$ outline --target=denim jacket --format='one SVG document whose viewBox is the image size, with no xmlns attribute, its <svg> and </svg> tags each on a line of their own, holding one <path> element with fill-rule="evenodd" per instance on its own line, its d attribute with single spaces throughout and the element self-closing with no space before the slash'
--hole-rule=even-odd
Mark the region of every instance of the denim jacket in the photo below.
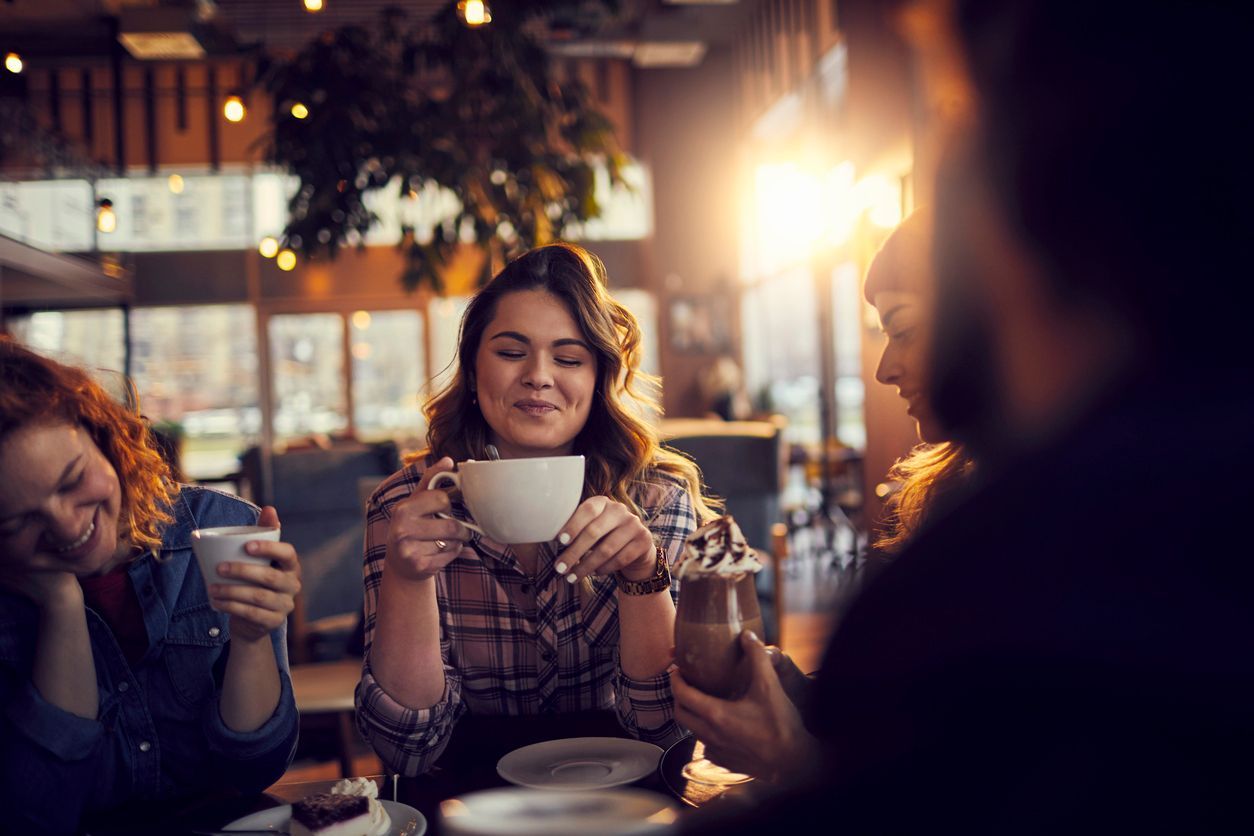
<svg viewBox="0 0 1254 836">
<path fill-rule="evenodd" d="M 174 521 L 164 530 L 160 561 L 147 554 L 133 562 L 128 571 L 143 611 L 150 647 L 132 669 L 105 621 L 88 607 L 87 617 L 99 692 L 98 719 L 83 719 L 46 703 L 30 681 L 37 626 L 35 607 L 26 599 L 0 592 L 0 810 L 4 811 L 0 827 L 26 834 L 74 832 L 85 814 L 135 800 L 164 799 L 233 787 L 245 792 L 258 792 L 279 778 L 291 761 L 297 737 L 297 716 L 288 670 L 285 629 L 271 635 L 280 668 L 281 692 L 275 714 L 254 732 L 239 733 L 226 728 L 218 709 L 230 638 L 228 616 L 213 611 L 190 545 L 194 528 L 255 523 L 259 509 L 241 499 L 209 489 L 185 486 L 170 508 Z"/>
</svg>

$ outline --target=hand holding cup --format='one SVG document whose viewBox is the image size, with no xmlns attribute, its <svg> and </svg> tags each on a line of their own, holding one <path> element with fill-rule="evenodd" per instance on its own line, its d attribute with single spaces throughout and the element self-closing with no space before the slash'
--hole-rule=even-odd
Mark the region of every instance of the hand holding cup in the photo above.
<svg viewBox="0 0 1254 836">
<path fill-rule="evenodd" d="M 263 509 L 256 526 L 204 529 L 193 532 L 193 546 L 208 588 L 210 603 L 214 610 L 229 614 L 232 640 L 258 641 L 285 623 L 288 615 L 294 608 L 294 599 L 301 587 L 301 568 L 295 548 L 290 544 L 279 541 L 280 532 L 279 519 L 275 508 L 268 506 Z"/>
<path fill-rule="evenodd" d="M 468 526 L 446 515 L 451 509 L 451 502 L 446 492 L 431 488 L 438 477 L 453 470 L 452 458 L 444 457 L 426 470 L 417 490 L 393 507 L 388 531 L 387 554 L 387 572 L 415 581 L 431 578 L 458 555 L 465 541 L 469 539 Z"/>
</svg>

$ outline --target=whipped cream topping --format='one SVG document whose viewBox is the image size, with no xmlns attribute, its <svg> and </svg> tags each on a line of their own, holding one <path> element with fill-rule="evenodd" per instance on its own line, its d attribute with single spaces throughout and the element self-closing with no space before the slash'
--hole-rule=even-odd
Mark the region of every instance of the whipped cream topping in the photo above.
<svg viewBox="0 0 1254 836">
<path fill-rule="evenodd" d="M 369 800 L 369 836 L 385 836 L 390 831 L 391 825 L 390 817 L 378 800 L 378 786 L 373 780 L 362 777 L 356 778 L 345 778 L 337 781 L 330 791 L 332 795 L 363 796 Z"/>
<path fill-rule="evenodd" d="M 679 578 L 707 575 L 732 576 L 747 573 L 756 573 L 763 568 L 754 551 L 748 545 L 739 527 L 729 514 L 715 519 L 697 529 L 690 536 L 673 569 L 673 574 Z"/>
</svg>

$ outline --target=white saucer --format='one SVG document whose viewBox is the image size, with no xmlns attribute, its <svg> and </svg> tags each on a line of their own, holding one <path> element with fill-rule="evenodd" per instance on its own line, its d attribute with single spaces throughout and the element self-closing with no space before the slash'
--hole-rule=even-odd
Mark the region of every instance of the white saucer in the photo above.
<svg viewBox="0 0 1254 836">
<path fill-rule="evenodd" d="M 670 831 L 678 815 L 677 807 L 669 798 L 654 792 L 634 788 L 570 791 L 544 791 L 528 788 L 511 787 L 476 792 L 444 801 L 440 806 L 441 831 L 452 836 L 588 836 L 624 836 L 628 834 L 659 834 Z"/>
<path fill-rule="evenodd" d="M 291 817 L 291 805 L 284 805 L 261 811 L 238 819 L 224 826 L 222 831 L 241 830 L 271 830 L 287 832 Z M 387 800 L 379 800 L 392 821 L 386 836 L 400 836 L 404 831 L 406 836 L 421 836 L 427 831 L 427 823 L 424 816 L 417 810 L 407 805 Z M 418 823 L 416 829 L 405 833 L 404 828 L 412 819 Z"/>
<path fill-rule="evenodd" d="M 584 790 L 603 789 L 631 783 L 655 772 L 663 750 L 652 744 L 631 739 L 608 737 L 586 737 L 545 741 L 512 751 L 498 761 L 497 772 L 506 781 L 524 787 L 553 790 Z"/>
</svg>

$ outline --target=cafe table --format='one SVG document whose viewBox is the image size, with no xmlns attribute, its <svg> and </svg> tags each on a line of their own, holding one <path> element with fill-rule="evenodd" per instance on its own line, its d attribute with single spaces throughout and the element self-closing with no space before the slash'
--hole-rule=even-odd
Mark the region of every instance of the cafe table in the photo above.
<svg viewBox="0 0 1254 836">
<path fill-rule="evenodd" d="M 426 818 L 428 835 L 440 835 L 440 802 L 476 791 L 510 786 L 495 770 L 500 757 L 520 747 L 544 741 L 578 737 L 626 737 L 612 711 L 518 717 L 479 717 L 468 715 L 459 720 L 443 756 L 429 773 L 414 777 L 371 776 L 380 787 L 379 798 L 401 802 L 419 811 Z M 92 821 L 85 831 L 93 836 L 149 836 L 184 836 L 217 831 L 238 819 L 263 810 L 287 804 L 316 793 L 329 791 L 334 781 L 279 783 L 260 795 L 216 795 L 187 802 L 128 807 Z M 708 805 L 725 793 L 730 804 L 740 788 L 711 786 L 685 781 L 682 767 L 692 758 L 696 742 L 689 736 L 670 749 L 657 771 L 631 785 L 672 797 L 687 809 Z"/>
</svg>

